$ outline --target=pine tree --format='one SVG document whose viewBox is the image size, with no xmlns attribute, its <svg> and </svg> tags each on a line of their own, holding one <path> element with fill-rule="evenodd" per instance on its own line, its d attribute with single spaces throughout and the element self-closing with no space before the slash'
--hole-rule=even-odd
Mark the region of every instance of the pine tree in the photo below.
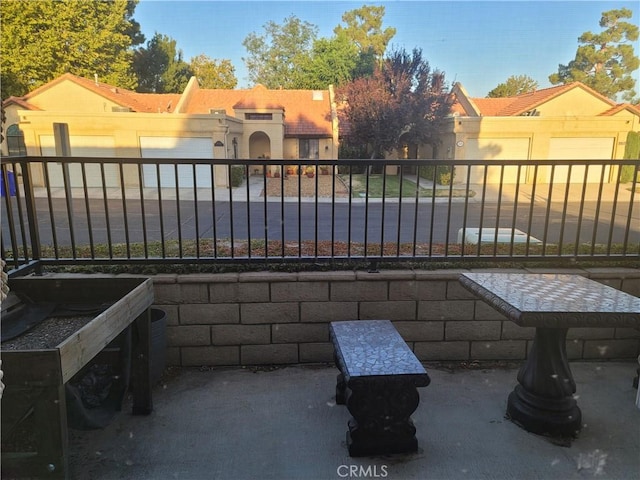
<svg viewBox="0 0 640 480">
<path fill-rule="evenodd" d="M 182 51 L 176 48 L 176 40 L 156 32 L 152 39 L 147 42 L 147 46 L 136 50 L 133 63 L 134 70 L 138 78 L 139 83 L 137 91 L 147 93 L 178 93 L 183 91 L 193 73 L 190 66 L 182 59 Z"/>
<path fill-rule="evenodd" d="M 584 32 L 577 41 L 581 44 L 578 48 L 574 59 L 567 65 L 560 64 L 558 72 L 549 76 L 549 80 L 553 84 L 569 83 L 575 81 L 580 81 L 602 94 L 614 100 L 619 93 L 625 100 L 632 101 L 636 93 L 634 89 L 635 83 L 632 73 L 640 67 L 640 61 L 634 50 L 634 42 L 638 40 L 638 26 L 623 20 L 632 18 L 632 12 L 628 9 L 624 8 L 603 12 L 599 25 L 605 29 L 600 33 Z"/>
<path fill-rule="evenodd" d="M 499 84 L 486 95 L 490 98 L 511 97 L 535 91 L 538 87 L 538 83 L 533 79 L 526 75 L 519 75 L 515 76 L 511 75 L 504 83 Z"/>
</svg>

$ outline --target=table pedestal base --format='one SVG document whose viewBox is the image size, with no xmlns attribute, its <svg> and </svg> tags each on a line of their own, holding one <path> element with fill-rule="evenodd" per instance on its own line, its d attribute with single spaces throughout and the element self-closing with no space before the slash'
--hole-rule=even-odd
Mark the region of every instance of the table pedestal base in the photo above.
<svg viewBox="0 0 640 480">
<path fill-rule="evenodd" d="M 535 395 L 528 392 L 519 384 L 508 397 L 507 414 L 508 418 L 526 430 L 532 433 L 557 437 L 574 437 L 580 432 L 582 419 L 580 410 L 573 398 L 559 399 L 552 399 Z"/>
<path fill-rule="evenodd" d="M 566 357 L 566 328 L 537 328 L 535 338 L 527 360 L 517 376 L 519 384 L 509 396 L 506 416 L 531 433 L 560 437 L 576 437 L 581 428 L 581 413 L 573 396 L 577 389 Z"/>
</svg>

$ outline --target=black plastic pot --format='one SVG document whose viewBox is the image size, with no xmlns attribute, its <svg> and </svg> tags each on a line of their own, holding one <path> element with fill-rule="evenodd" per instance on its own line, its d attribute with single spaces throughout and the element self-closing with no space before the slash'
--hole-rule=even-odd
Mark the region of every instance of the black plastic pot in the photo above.
<svg viewBox="0 0 640 480">
<path fill-rule="evenodd" d="M 167 314 L 165 311 L 157 308 L 151 308 L 151 370 L 150 374 L 152 383 L 155 383 L 159 381 L 163 373 L 166 366 L 166 336 Z"/>
</svg>

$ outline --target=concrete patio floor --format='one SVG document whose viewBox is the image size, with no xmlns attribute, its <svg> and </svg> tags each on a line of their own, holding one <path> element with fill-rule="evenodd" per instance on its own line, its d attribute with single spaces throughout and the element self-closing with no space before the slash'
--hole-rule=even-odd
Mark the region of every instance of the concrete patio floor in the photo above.
<svg viewBox="0 0 640 480">
<path fill-rule="evenodd" d="M 550 439 L 530 434 L 504 418 L 507 397 L 516 383 L 517 367 L 489 365 L 450 369 L 426 364 L 432 382 L 428 387 L 420 389 L 421 402 L 413 417 L 420 449 L 416 454 L 368 458 L 349 458 L 344 442 L 349 414 L 345 406 L 335 405 L 334 392 L 337 370 L 330 366 L 304 366 L 275 369 L 178 369 L 170 371 L 154 390 L 154 412 L 148 417 L 133 417 L 128 404 L 104 430 L 71 431 L 70 473 L 73 479 L 221 479 L 226 480 L 259 479 L 332 479 L 349 478 L 428 479 L 637 479 L 640 471 L 640 411 L 635 405 L 636 391 L 632 385 L 637 362 L 571 363 L 584 425 L 579 437 L 568 447 L 555 444 Z"/>
</svg>

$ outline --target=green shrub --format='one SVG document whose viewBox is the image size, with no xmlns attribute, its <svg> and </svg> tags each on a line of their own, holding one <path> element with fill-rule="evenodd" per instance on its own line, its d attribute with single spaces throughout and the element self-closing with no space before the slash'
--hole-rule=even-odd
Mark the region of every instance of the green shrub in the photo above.
<svg viewBox="0 0 640 480">
<path fill-rule="evenodd" d="M 446 171 L 448 172 L 441 172 L 437 174 L 438 176 L 438 183 L 441 185 L 450 185 L 452 180 L 450 171 Z"/>
<path fill-rule="evenodd" d="M 640 159 L 640 133 L 631 131 L 627 136 L 624 155 L 623 159 L 630 159 L 635 160 Z M 632 165 L 625 165 L 621 167 L 620 178 L 620 183 L 628 183 L 633 181 L 633 176 L 636 168 Z"/>
<path fill-rule="evenodd" d="M 435 183 L 442 185 L 450 185 L 455 175 L 455 170 L 453 167 L 446 165 L 438 165 L 437 167 L 430 165 L 425 166 L 419 166 L 419 175 L 429 181 L 434 181 L 434 175 L 435 177 Z"/>
<path fill-rule="evenodd" d="M 357 159 L 368 158 L 369 156 L 366 145 L 350 145 L 344 142 L 339 145 L 338 156 L 339 159 Z"/>
<path fill-rule="evenodd" d="M 624 165 L 622 166 L 621 167 L 620 178 L 620 182 L 623 183 L 629 183 L 633 181 L 633 175 L 635 171 L 635 167 L 632 165 Z"/>
<path fill-rule="evenodd" d="M 242 183 L 244 179 L 245 175 L 245 168 L 239 165 L 235 165 L 230 167 L 231 168 L 230 173 L 230 177 L 231 187 L 239 187 Z"/>
<path fill-rule="evenodd" d="M 363 174 L 365 173 L 367 169 L 367 165 L 363 164 L 364 165 L 339 165 L 338 168 L 338 172 L 339 174 L 348 175 L 349 173 L 356 174 Z"/>
</svg>

